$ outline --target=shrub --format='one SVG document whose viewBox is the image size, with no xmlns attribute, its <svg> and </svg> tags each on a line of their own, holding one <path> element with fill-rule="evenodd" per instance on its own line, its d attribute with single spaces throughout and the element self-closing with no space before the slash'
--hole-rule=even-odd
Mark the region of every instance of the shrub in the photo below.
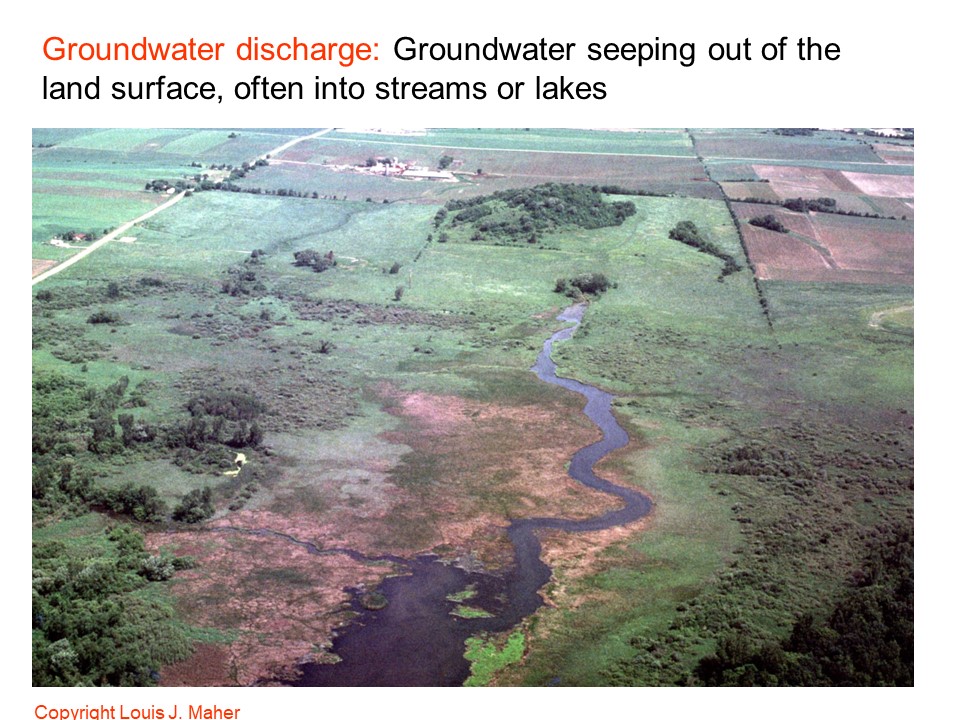
<svg viewBox="0 0 960 720">
<path fill-rule="evenodd" d="M 99 310 L 88 317 L 87 322 L 90 324 L 120 324 L 122 321 L 119 315 L 105 310 Z"/>
<path fill-rule="evenodd" d="M 749 224 L 758 227 L 781 233 L 789 233 L 788 229 L 783 225 L 777 217 L 771 214 L 768 214 L 761 217 L 756 217 L 749 220 Z"/>
<path fill-rule="evenodd" d="M 324 255 L 314 250 L 307 250 L 295 251 L 294 256 L 294 265 L 298 267 L 310 267 L 316 272 L 322 272 L 336 265 L 333 252 L 331 251 Z"/>
<path fill-rule="evenodd" d="M 724 261 L 724 265 L 718 278 L 721 282 L 725 276 L 742 269 L 738 262 L 731 256 L 701 235 L 699 229 L 692 221 L 685 220 L 679 222 L 669 233 L 670 238 L 681 242 Z"/>
<path fill-rule="evenodd" d="M 611 282 L 604 273 L 586 273 L 570 278 L 558 278 L 555 285 L 554 292 L 562 293 L 572 298 L 576 298 L 582 295 L 599 295 L 612 287 L 616 287 L 615 283 Z"/>
<path fill-rule="evenodd" d="M 211 488 L 193 489 L 185 495 L 173 512 L 173 519 L 181 522 L 192 523 L 200 522 L 212 516 L 215 510 L 212 500 Z"/>
</svg>

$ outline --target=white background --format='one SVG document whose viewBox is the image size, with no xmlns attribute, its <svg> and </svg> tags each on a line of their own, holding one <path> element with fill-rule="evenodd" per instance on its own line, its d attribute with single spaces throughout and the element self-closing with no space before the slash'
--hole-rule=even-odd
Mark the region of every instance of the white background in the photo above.
<svg viewBox="0 0 960 720">
<path fill-rule="evenodd" d="M 14 2 L 4 10 L 2 72 L 7 169 L 1 181 L 14 254 L 3 290 L 13 334 L 3 387 L 11 407 L 3 425 L 9 508 L 4 531 L 10 569 L 3 679 L 15 697 L 0 718 L 33 718 L 35 704 L 158 706 L 210 703 L 242 708 L 241 720 L 356 714 L 470 718 L 525 713 L 579 716 L 603 713 L 810 717 L 812 713 L 886 718 L 933 711 L 937 694 L 950 692 L 956 624 L 948 586 L 954 575 L 956 472 L 953 465 L 953 359 L 957 225 L 946 217 L 958 204 L 952 193 L 956 130 L 952 102 L 956 87 L 952 22 L 917 3 L 759 2 L 569 3 L 473 2 L 355 2 L 348 4 L 288 2 Z M 30 688 L 28 585 L 29 563 L 29 297 L 26 274 L 30 220 L 30 128 L 51 126 L 271 127 L 419 127 L 904 126 L 917 127 L 916 320 L 917 460 L 917 689 L 833 691 L 548 690 L 474 691 L 465 702 L 461 691 L 226 689 L 55 690 Z M 72 42 L 195 40 L 226 43 L 225 54 L 250 35 L 269 41 L 378 42 L 380 60 L 342 68 L 335 63 L 242 63 L 228 58 L 216 63 L 54 63 L 43 58 L 42 41 L 53 34 Z M 389 102 L 371 100 L 375 80 L 485 80 L 491 92 L 500 80 L 525 80 L 528 92 L 537 76 L 606 82 L 608 95 L 603 101 L 534 101 L 532 91 L 517 101 L 441 101 Z M 401 62 L 392 58 L 393 41 L 404 34 L 424 42 L 550 41 L 578 43 L 571 63 Z M 102 75 L 101 98 L 112 80 L 212 80 L 224 95 L 224 102 L 42 101 L 43 75 L 60 80 L 86 80 Z M 308 83 L 314 78 L 360 80 L 368 85 L 367 99 L 357 102 L 237 101 L 231 97 L 233 83 L 259 75 Z M 649 42 L 655 40 L 697 43 L 697 60 L 689 69 L 677 63 L 586 62 L 587 42 Z M 737 43 L 747 37 L 755 42 L 753 62 L 708 62 L 705 49 L 713 41 Z M 797 37 L 840 44 L 839 61 L 803 63 L 793 58 Z M 759 44 L 789 36 L 789 60 L 769 63 L 759 59 Z"/>
</svg>

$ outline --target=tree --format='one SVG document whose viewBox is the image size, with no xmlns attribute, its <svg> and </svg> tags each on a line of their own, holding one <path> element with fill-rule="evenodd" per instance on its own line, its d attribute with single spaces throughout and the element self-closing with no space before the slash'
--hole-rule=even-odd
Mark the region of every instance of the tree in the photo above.
<svg viewBox="0 0 960 720">
<path fill-rule="evenodd" d="M 788 229 L 783 225 L 777 217 L 771 214 L 768 214 L 761 217 L 756 217 L 749 220 L 749 224 L 758 227 L 781 233 L 789 233 Z"/>
<path fill-rule="evenodd" d="M 402 285 L 395 287 L 394 296 L 394 301 L 400 301 L 403 296 L 404 292 L 404 287 Z"/>
<path fill-rule="evenodd" d="M 215 511 L 210 488 L 192 490 L 184 495 L 180 503 L 174 510 L 173 519 L 181 522 L 192 523 L 200 522 L 212 516 Z"/>
<path fill-rule="evenodd" d="M 313 250 L 308 249 L 295 252 L 294 255 L 295 260 L 294 265 L 300 267 L 310 267 L 316 272 L 322 272 L 336 265 L 332 250 L 325 255 Z"/>
<path fill-rule="evenodd" d="M 445 170 L 453 163 L 454 159 L 452 156 L 447 155 L 443 155 L 438 162 L 438 168 L 441 170 Z"/>
</svg>

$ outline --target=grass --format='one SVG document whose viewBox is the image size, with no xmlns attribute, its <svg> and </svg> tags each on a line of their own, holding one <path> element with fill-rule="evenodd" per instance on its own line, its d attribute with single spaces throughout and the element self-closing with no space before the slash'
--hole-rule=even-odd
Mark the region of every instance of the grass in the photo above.
<svg viewBox="0 0 960 720">
<path fill-rule="evenodd" d="M 449 601 L 457 603 L 461 603 L 476 596 L 477 592 L 474 584 L 471 584 L 461 591 L 449 594 L 445 597 Z"/>
<path fill-rule="evenodd" d="M 482 609 L 462 604 L 458 604 L 454 609 L 450 611 L 450 614 L 458 617 L 467 618 L 482 618 L 493 617 L 492 613 Z"/>
<path fill-rule="evenodd" d="M 499 643 L 494 639 L 479 637 L 471 637 L 466 640 L 466 649 L 464 657 L 471 662 L 471 676 L 464 682 L 464 686 L 488 686 L 497 672 L 510 665 L 516 663 L 523 657 L 524 647 L 524 635 L 522 630 L 517 630 L 509 635 L 504 643 Z"/>
<path fill-rule="evenodd" d="M 430 148 L 482 148 L 557 152 L 642 154 L 649 153 L 683 156 L 693 155 L 689 137 L 684 133 L 670 130 L 636 132 L 590 131 L 557 129 L 518 129 L 511 131 L 475 129 L 430 129 L 423 135 L 390 135 L 353 133 L 338 131 L 329 135 L 328 140 L 347 141 L 362 144 L 389 142 L 399 146 L 417 147 L 420 153 L 428 152 Z"/>
</svg>

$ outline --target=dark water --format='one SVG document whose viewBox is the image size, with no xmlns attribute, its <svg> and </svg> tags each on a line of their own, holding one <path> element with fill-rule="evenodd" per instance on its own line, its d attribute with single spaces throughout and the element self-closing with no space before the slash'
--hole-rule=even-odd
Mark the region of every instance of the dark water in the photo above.
<svg viewBox="0 0 960 720">
<path fill-rule="evenodd" d="M 611 412 L 613 396 L 594 387 L 556 375 L 556 366 L 551 357 L 554 343 L 571 338 L 582 317 L 585 305 L 576 305 L 564 311 L 557 319 L 575 323 L 548 338 L 532 369 L 543 381 L 574 391 L 587 398 L 584 413 L 603 431 L 603 439 L 576 452 L 571 459 L 569 475 L 586 486 L 620 497 L 624 507 L 584 521 L 545 517 L 514 520 L 506 530 L 515 550 L 512 569 L 503 576 L 474 573 L 438 561 L 435 556 L 424 556 L 405 563 L 409 574 L 385 579 L 379 589 L 388 599 L 387 608 L 377 611 L 363 610 L 356 596 L 352 603 L 359 616 L 334 639 L 333 650 L 343 660 L 335 665 L 305 664 L 299 686 L 426 686 L 461 685 L 469 674 L 469 664 L 463 657 L 465 639 L 480 631 L 498 632 L 511 628 L 543 604 L 537 591 L 550 580 L 551 569 L 540 560 L 541 545 L 536 532 L 541 529 L 557 529 L 569 532 L 595 531 L 634 521 L 646 515 L 651 507 L 649 499 L 640 492 L 611 483 L 595 475 L 592 467 L 607 454 L 628 444 L 628 437 Z M 466 603 L 493 613 L 495 617 L 464 619 L 449 614 L 455 605 L 445 597 L 462 589 L 473 583 L 478 594 Z"/>
</svg>

